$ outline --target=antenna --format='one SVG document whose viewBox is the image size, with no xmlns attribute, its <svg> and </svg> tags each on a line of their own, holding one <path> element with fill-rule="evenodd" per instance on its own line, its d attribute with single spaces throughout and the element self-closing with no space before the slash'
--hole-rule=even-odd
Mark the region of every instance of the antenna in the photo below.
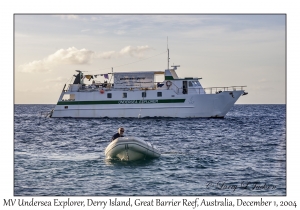
<svg viewBox="0 0 300 210">
<path fill-rule="evenodd" d="M 167 69 L 169 69 L 169 58 L 170 60 L 169 55 L 168 40 L 168 36 L 167 38 L 167 44 L 168 58 L 168 64 Z"/>
</svg>

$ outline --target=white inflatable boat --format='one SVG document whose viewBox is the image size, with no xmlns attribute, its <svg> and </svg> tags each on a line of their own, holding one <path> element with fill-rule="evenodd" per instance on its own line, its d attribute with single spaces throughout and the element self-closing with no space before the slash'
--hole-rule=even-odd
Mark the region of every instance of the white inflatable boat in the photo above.
<svg viewBox="0 0 300 210">
<path fill-rule="evenodd" d="M 117 158 L 121 160 L 129 161 L 140 160 L 138 159 L 149 158 L 156 158 L 160 156 L 160 152 L 149 143 L 136 137 L 119 137 L 110 143 L 105 150 L 105 153 L 106 159 L 112 159 Z"/>
</svg>

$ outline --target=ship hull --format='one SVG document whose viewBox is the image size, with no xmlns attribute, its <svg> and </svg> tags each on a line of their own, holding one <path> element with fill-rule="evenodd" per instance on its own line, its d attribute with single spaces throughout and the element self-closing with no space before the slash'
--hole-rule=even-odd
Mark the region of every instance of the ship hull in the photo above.
<svg viewBox="0 0 300 210">
<path fill-rule="evenodd" d="M 112 118 L 134 118 L 157 117 L 195 118 L 225 117 L 225 116 L 238 99 L 245 92 L 242 90 L 237 90 L 233 91 L 224 91 L 218 94 L 201 94 L 181 95 L 174 97 L 171 96 L 164 99 L 155 99 L 141 100 L 141 98 L 134 98 L 126 100 L 102 100 L 95 97 L 100 94 L 96 92 L 94 97 L 91 93 L 89 97 L 85 98 L 79 94 L 87 94 L 78 92 L 77 98 L 81 98 L 86 100 L 74 101 L 69 101 L 59 102 L 53 111 L 52 117 L 90 118 L 103 118 L 107 117 Z"/>
</svg>

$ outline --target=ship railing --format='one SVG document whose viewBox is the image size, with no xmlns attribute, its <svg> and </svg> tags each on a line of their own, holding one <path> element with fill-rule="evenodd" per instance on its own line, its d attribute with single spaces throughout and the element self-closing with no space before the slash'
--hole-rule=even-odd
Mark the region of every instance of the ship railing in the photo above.
<svg viewBox="0 0 300 210">
<path fill-rule="evenodd" d="M 185 94 L 189 93 L 204 94 L 218 94 L 224 91 L 237 91 L 244 90 L 245 87 L 248 87 L 246 86 L 237 86 L 219 87 L 215 87 L 201 88 L 203 87 L 197 88 L 191 87 L 185 88 L 181 88 L 177 87 L 174 83 L 169 89 L 173 89 L 176 94 Z M 74 84 L 69 84 L 69 85 L 66 90 L 64 85 L 63 91 L 65 92 L 90 91 L 97 91 L 102 88 L 106 89 L 104 90 L 109 90 L 113 87 L 112 83 L 106 83 L 104 86 L 100 85 L 94 85 Z M 140 88 L 138 89 L 147 90 L 151 90 L 160 89 L 157 85 L 157 84 L 149 88 Z M 128 88 L 128 90 L 136 89 L 139 87 L 134 87 L 136 88 Z M 166 89 L 168 87 L 162 87 L 162 89 Z M 160 84 L 164 84 L 162 83 L 157 83 Z"/>
<path fill-rule="evenodd" d="M 100 88 L 109 88 L 112 86 L 110 85 L 112 84 L 108 83 L 103 84 L 105 83 L 101 84 L 81 84 L 80 89 L 79 87 L 79 91 L 88 91 L 93 89 L 97 89 L 98 90 Z"/>
<path fill-rule="evenodd" d="M 236 86 L 222 87 L 218 87 L 200 88 L 189 87 L 187 88 L 179 88 L 176 86 L 175 85 L 174 91 L 178 94 L 186 94 L 190 93 L 203 94 L 218 94 L 224 91 L 238 91 L 245 90 L 243 89 L 247 86 Z"/>
<path fill-rule="evenodd" d="M 114 88 L 114 83 L 97 83 L 93 84 L 69 84 L 69 85 L 66 91 L 73 92 L 81 92 L 98 90 L 102 89 L 109 90 L 113 88 Z M 142 90 L 154 90 L 159 89 L 162 87 L 162 89 L 165 89 L 167 87 L 163 87 L 165 86 L 164 83 L 160 82 L 153 82 L 155 83 L 148 85 L 150 86 L 139 87 L 141 86 L 131 86 L 119 88 L 117 89 L 135 90 L 137 89 Z M 161 86 L 162 84 L 163 86 Z"/>
<path fill-rule="evenodd" d="M 113 86 L 113 84 L 111 83 L 104 83 L 100 84 L 96 83 L 94 84 L 69 84 L 67 88 L 63 90 L 65 91 L 63 92 L 83 92 L 88 91 L 86 92 L 92 91 L 96 91 L 101 89 L 104 88 L 107 90 L 107 89 L 111 89 Z"/>
<path fill-rule="evenodd" d="M 205 90 L 202 88 L 177 88 L 176 86 L 176 90 L 173 90 L 178 94 L 187 94 L 191 93 L 196 94 L 206 94 Z"/>
<path fill-rule="evenodd" d="M 244 90 L 245 87 L 248 87 L 246 86 L 230 86 L 228 87 L 214 87 L 204 88 L 205 93 L 208 94 L 216 94 L 220 93 L 224 91 L 239 91 Z"/>
</svg>

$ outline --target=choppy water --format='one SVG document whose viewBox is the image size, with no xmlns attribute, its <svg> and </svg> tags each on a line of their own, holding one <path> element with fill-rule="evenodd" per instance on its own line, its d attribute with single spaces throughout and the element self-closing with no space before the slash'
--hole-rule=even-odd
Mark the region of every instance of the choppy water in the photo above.
<svg viewBox="0 0 300 210">
<path fill-rule="evenodd" d="M 258 196 L 267 195 L 286 195 L 286 105 L 235 105 L 224 119 L 178 119 L 174 118 L 128 119 L 68 119 L 44 118 L 40 116 L 40 111 L 50 111 L 55 105 L 15 105 L 14 116 L 14 196 L 36 196 L 47 195 L 78 196 L 117 195 L 131 196 L 135 195 L 176 196 L 203 196 L 254 195 Z M 120 125 L 125 127 L 125 136 L 137 136 L 154 144 L 162 153 L 161 157 L 157 159 L 132 162 L 111 161 L 105 160 L 104 151 L 111 137 Z"/>
</svg>

